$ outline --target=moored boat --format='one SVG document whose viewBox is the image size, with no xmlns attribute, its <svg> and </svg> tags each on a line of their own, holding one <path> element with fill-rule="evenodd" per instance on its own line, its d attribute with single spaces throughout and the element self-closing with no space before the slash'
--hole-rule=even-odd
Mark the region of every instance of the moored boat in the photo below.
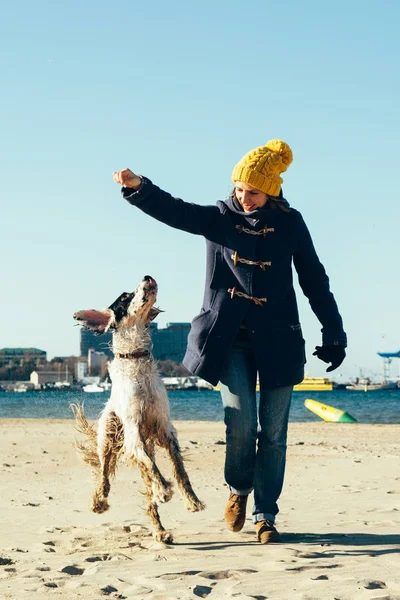
<svg viewBox="0 0 400 600">
<path fill-rule="evenodd" d="M 348 385 L 346 385 L 346 390 L 365 391 L 375 391 L 382 390 L 397 389 L 398 385 L 397 381 L 383 381 L 380 383 L 375 383 L 371 382 L 370 378 L 366 377 L 367 378 L 357 378 L 355 381 Z"/>
<path fill-rule="evenodd" d="M 302 382 L 294 386 L 293 391 L 333 391 L 333 382 L 329 378 L 323 377 L 311 377 L 305 376 Z M 258 380 L 256 386 L 256 391 L 260 391 L 260 386 Z M 218 385 L 213 388 L 216 390 L 220 390 Z"/>
<path fill-rule="evenodd" d="M 325 377 L 311 377 L 305 376 L 302 382 L 294 386 L 294 391 L 333 391 L 333 382 L 329 378 Z"/>
<path fill-rule="evenodd" d="M 91 383 L 86 385 L 82 388 L 84 392 L 95 393 L 100 393 L 105 391 L 104 387 L 102 387 L 95 383 Z"/>
</svg>

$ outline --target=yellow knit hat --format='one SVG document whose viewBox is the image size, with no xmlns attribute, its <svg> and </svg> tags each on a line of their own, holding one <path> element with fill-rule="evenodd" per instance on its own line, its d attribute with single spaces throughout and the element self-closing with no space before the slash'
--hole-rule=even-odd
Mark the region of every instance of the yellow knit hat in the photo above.
<svg viewBox="0 0 400 600">
<path fill-rule="evenodd" d="M 232 178 L 233 182 L 240 181 L 246 183 L 263 192 L 272 196 L 278 196 L 280 192 L 280 188 L 283 180 L 279 175 L 286 170 L 293 160 L 292 152 L 288 144 L 280 140 L 269 140 L 266 145 L 252 150 L 245 155 L 237 164 L 233 169 Z"/>
</svg>

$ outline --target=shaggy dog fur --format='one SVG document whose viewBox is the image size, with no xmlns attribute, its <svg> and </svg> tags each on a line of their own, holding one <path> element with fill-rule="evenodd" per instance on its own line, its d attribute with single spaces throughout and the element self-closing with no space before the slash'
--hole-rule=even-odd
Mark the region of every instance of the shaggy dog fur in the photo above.
<svg viewBox="0 0 400 600">
<path fill-rule="evenodd" d="M 113 335 L 112 344 L 114 359 L 108 368 L 112 382 L 112 392 L 99 420 L 97 429 L 86 420 L 82 407 L 76 404 L 71 406 L 76 418 L 76 428 L 85 435 L 85 441 L 76 443 L 76 448 L 83 458 L 92 468 L 96 481 L 96 488 L 90 504 L 92 512 L 101 513 L 109 509 L 108 498 L 110 490 L 110 479 L 115 473 L 119 457 L 124 454 L 138 466 L 146 488 L 147 512 L 153 526 L 153 535 L 159 541 L 172 543 L 172 535 L 162 527 L 158 511 L 158 504 L 169 501 L 172 495 L 172 485 L 161 474 L 155 462 L 155 446 L 165 449 L 172 463 L 173 473 L 187 509 L 194 512 L 202 510 L 204 506 L 194 493 L 184 466 L 175 428 L 170 421 L 170 413 L 167 393 L 151 353 L 151 340 L 148 325 L 160 311 L 153 307 L 157 294 L 157 284 L 150 276 L 146 276 L 133 293 L 123 293 L 106 311 L 88 310 L 75 313 L 74 318 L 86 327 L 100 334 L 112 329 Z"/>
</svg>

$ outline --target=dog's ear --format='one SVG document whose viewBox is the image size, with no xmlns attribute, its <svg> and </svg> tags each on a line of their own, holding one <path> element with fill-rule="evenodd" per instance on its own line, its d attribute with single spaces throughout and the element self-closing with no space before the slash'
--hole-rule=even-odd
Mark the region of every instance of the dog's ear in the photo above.
<svg viewBox="0 0 400 600">
<path fill-rule="evenodd" d="M 108 331 L 115 321 L 115 316 L 113 311 L 109 309 L 101 310 L 90 309 L 79 311 L 72 316 L 76 320 L 86 328 L 94 332 L 98 335 L 102 334 Z"/>
<path fill-rule="evenodd" d="M 161 312 L 165 312 L 160 309 L 153 307 L 149 311 L 146 322 L 148 324 L 152 322 Z"/>
</svg>

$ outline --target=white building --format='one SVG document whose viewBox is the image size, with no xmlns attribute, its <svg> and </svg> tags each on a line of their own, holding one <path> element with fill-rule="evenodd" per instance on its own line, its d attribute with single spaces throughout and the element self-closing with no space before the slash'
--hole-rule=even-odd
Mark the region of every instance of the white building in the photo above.
<svg viewBox="0 0 400 600">
<path fill-rule="evenodd" d="M 80 360 L 75 363 L 75 376 L 77 381 L 81 381 L 87 376 L 88 370 L 88 364 L 86 360 Z"/>
<path fill-rule="evenodd" d="M 30 382 L 37 388 L 49 383 L 64 383 L 73 384 L 73 378 L 72 374 L 67 372 L 53 371 L 33 371 L 30 376 Z"/>
<path fill-rule="evenodd" d="M 98 352 L 93 349 L 89 349 L 88 354 L 88 371 L 90 375 L 97 375 L 104 376 L 107 371 L 107 366 L 108 358 L 106 354 L 102 352 Z"/>
</svg>

